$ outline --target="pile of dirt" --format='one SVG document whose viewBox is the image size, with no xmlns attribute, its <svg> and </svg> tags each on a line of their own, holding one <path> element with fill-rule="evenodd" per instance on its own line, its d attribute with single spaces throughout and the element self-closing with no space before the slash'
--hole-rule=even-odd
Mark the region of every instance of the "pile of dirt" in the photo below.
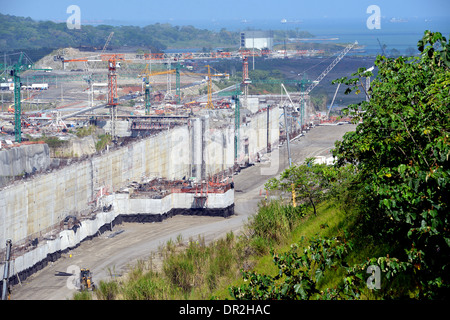
<svg viewBox="0 0 450 320">
<path fill-rule="evenodd" d="M 55 50 L 41 59 L 35 63 L 35 68 L 51 68 L 54 70 L 63 70 L 62 61 L 55 61 L 54 58 L 57 55 L 64 53 L 64 57 L 67 59 L 81 58 L 86 56 L 86 53 L 73 48 L 65 48 L 63 49 Z M 74 62 L 66 64 L 66 69 L 73 67 L 79 69 L 82 62 Z"/>
</svg>

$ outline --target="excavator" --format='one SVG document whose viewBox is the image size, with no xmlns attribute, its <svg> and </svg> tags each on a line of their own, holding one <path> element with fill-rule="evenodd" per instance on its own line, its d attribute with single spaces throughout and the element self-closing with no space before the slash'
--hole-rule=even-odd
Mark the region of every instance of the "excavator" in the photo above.
<svg viewBox="0 0 450 320">
<path fill-rule="evenodd" d="M 95 285 L 92 279 L 92 274 L 90 270 L 86 268 L 82 268 L 80 271 L 80 289 L 81 291 L 88 290 L 95 290 Z"/>
</svg>

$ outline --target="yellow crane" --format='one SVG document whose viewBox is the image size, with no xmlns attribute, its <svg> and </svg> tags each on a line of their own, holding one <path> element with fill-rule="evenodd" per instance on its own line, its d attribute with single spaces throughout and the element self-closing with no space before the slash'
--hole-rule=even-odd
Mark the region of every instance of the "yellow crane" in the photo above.
<svg viewBox="0 0 450 320">
<path fill-rule="evenodd" d="M 151 105 L 150 98 L 150 77 L 158 75 L 169 74 L 175 73 L 177 71 L 174 69 L 156 72 L 150 72 L 148 63 L 143 73 L 139 76 L 145 75 L 145 100 L 144 98 L 145 104 L 145 113 L 146 115 L 150 114 L 150 109 Z"/>
<path fill-rule="evenodd" d="M 207 103 L 206 108 L 211 109 L 215 108 L 212 102 L 212 76 L 211 78 L 210 68 L 211 68 L 208 64 L 208 88 Z"/>
<path fill-rule="evenodd" d="M 212 101 L 212 77 L 217 77 L 228 78 L 230 74 L 224 73 L 220 73 L 215 69 L 208 65 L 207 64 L 208 73 L 203 73 L 187 72 L 185 71 L 181 72 L 185 75 L 200 76 L 207 76 L 208 80 L 207 82 L 208 94 L 208 98 L 206 107 L 210 109 L 214 108 Z M 145 83 L 146 87 L 145 92 L 145 106 L 146 114 L 148 114 L 150 109 L 150 91 L 149 87 L 150 77 L 159 75 L 170 74 L 176 74 L 177 70 L 175 69 L 168 70 L 155 72 L 150 72 L 148 63 L 144 70 L 140 75 L 145 77 Z M 213 74 L 211 74 L 211 69 L 216 72 Z M 179 81 L 177 81 L 177 85 L 179 85 Z M 180 90 L 177 88 L 177 92 Z"/>
<path fill-rule="evenodd" d="M 199 75 L 204 75 L 208 77 L 207 86 L 207 103 L 206 108 L 211 109 L 215 108 L 214 107 L 212 100 L 212 77 L 223 77 L 227 78 L 230 76 L 226 73 L 220 73 L 209 65 L 206 65 L 207 69 L 208 69 L 208 73 L 197 73 L 183 72 L 184 74 Z M 212 69 L 216 72 L 215 74 L 211 74 L 211 69 Z"/>
</svg>

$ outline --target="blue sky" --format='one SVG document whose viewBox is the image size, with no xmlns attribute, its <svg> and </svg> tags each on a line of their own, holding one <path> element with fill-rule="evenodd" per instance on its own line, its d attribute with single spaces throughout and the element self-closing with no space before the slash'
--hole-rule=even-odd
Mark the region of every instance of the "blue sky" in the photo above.
<svg viewBox="0 0 450 320">
<path fill-rule="evenodd" d="M 167 1 L 143 0 L 58 0 L 0 0 L 0 13 L 29 17 L 38 20 L 66 21 L 70 14 L 66 13 L 67 6 L 74 4 L 80 7 L 82 21 L 97 20 L 107 21 L 111 20 L 120 21 L 124 24 L 134 24 L 143 25 L 158 22 L 171 22 L 175 25 L 198 21 L 247 20 L 273 20 L 281 21 L 281 19 L 293 20 L 324 19 L 358 19 L 365 20 L 368 16 L 366 10 L 369 5 L 379 5 L 382 17 L 389 18 L 428 18 L 449 16 L 450 8 L 450 0 L 409 0 L 405 1 L 395 0 L 282 0 L 223 0 L 219 1 L 211 0 L 171 0 Z"/>
</svg>

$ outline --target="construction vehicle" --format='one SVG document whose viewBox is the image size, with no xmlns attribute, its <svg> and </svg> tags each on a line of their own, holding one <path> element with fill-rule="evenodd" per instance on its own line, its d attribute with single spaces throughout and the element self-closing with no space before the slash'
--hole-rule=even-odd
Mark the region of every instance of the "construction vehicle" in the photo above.
<svg viewBox="0 0 450 320">
<path fill-rule="evenodd" d="M 80 285 L 80 291 L 87 290 L 95 290 L 95 285 L 92 279 L 92 274 L 90 270 L 86 268 L 82 268 L 80 271 L 80 279 L 79 277 Z"/>
</svg>

